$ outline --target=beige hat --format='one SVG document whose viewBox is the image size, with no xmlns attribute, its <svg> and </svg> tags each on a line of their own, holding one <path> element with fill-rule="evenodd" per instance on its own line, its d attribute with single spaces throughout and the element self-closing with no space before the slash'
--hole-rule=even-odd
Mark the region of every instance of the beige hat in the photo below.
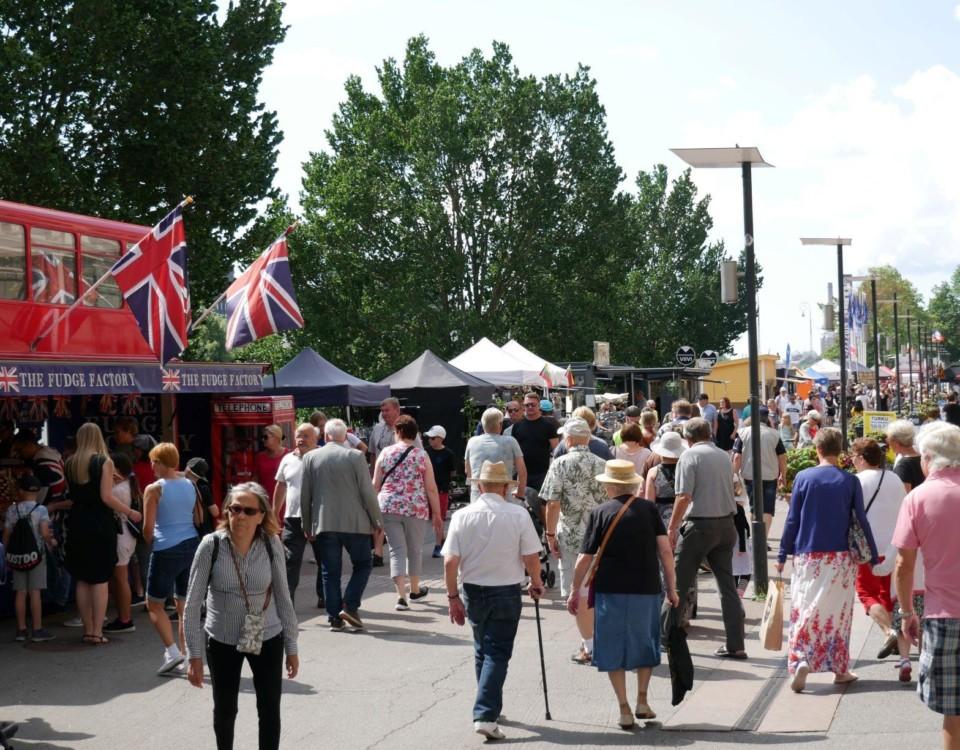
<svg viewBox="0 0 960 750">
<path fill-rule="evenodd" d="M 821 414 L 816 410 L 811 409 L 807 413 L 807 418 L 815 421 L 819 423 L 821 420 Z"/>
<path fill-rule="evenodd" d="M 640 483 L 644 480 L 640 475 L 636 473 L 635 467 L 632 461 L 619 459 L 607 460 L 605 466 L 605 472 L 594 477 L 599 482 L 604 483 L 630 485 L 635 485 Z"/>
<path fill-rule="evenodd" d="M 565 436 L 576 437 L 590 437 L 592 433 L 586 420 L 578 417 L 571 417 L 560 427 L 558 431 Z"/>
<path fill-rule="evenodd" d="M 478 476 L 469 479 L 468 481 L 475 483 L 504 484 L 517 484 L 517 481 L 511 478 L 507 473 L 505 462 L 492 462 L 486 459 L 482 465 Z"/>
<path fill-rule="evenodd" d="M 652 447 L 652 451 L 656 454 L 662 457 L 679 459 L 682 454 L 688 447 L 678 432 L 670 431 L 666 431 L 661 437 Z"/>
</svg>

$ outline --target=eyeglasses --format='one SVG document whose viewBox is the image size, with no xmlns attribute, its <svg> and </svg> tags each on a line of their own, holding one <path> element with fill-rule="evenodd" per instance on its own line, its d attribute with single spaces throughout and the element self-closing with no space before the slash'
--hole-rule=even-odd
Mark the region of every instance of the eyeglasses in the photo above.
<svg viewBox="0 0 960 750">
<path fill-rule="evenodd" d="M 258 507 L 257 508 L 236 504 L 232 504 L 227 507 L 227 510 L 234 516 L 238 516 L 242 514 L 251 517 L 264 512 Z"/>
<path fill-rule="evenodd" d="M 520 411 L 520 407 L 509 407 L 508 406 L 507 411 L 511 413 Z"/>
</svg>

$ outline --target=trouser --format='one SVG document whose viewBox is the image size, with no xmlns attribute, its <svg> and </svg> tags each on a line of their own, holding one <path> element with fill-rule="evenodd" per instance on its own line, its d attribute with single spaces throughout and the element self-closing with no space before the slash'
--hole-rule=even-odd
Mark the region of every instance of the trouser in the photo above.
<svg viewBox="0 0 960 750">
<path fill-rule="evenodd" d="M 235 646 L 222 643 L 208 637 L 206 650 L 213 695 L 213 719 L 217 750 L 232 750 L 240 684 L 241 671 L 244 660 L 249 663 L 252 671 L 259 723 L 259 750 L 278 750 L 281 726 L 280 715 L 280 704 L 284 655 L 283 636 L 279 635 L 264 641 L 259 655 L 238 653 Z"/>
<path fill-rule="evenodd" d="M 426 520 L 404 515 L 384 513 L 383 518 L 383 525 L 390 548 L 390 575 L 394 578 L 400 576 L 410 576 L 419 577 L 421 573 L 423 544 L 425 534 L 430 522 Z"/>
<path fill-rule="evenodd" d="M 369 534 L 338 532 L 323 532 L 317 535 L 315 544 L 321 571 L 319 577 L 322 581 L 326 609 L 330 622 L 339 617 L 340 611 L 344 609 L 353 612 L 359 609 L 364 591 L 372 570 L 372 555 L 369 544 Z M 345 591 L 341 592 L 342 555 L 345 548 L 352 564 L 352 572 Z"/>
<path fill-rule="evenodd" d="M 683 611 L 690 586 L 695 581 L 700 564 L 706 559 L 716 580 L 721 600 L 722 614 L 726 636 L 726 647 L 729 652 L 739 652 L 744 650 L 744 622 L 745 616 L 732 571 L 732 560 L 734 548 L 738 541 L 738 537 L 733 516 L 716 518 L 688 518 L 685 524 L 685 532 L 679 541 L 676 551 L 676 581 L 679 600 L 679 612 Z M 661 613 L 661 635 L 665 641 L 669 631 L 671 608 L 669 601 L 665 600 Z"/>
<path fill-rule="evenodd" d="M 482 586 L 464 583 L 463 595 L 466 614 L 473 632 L 475 655 L 475 669 L 478 686 L 473 712 L 473 721 L 496 722 L 501 713 L 503 688 L 522 609 L 520 586 L 516 584 L 503 586 Z"/>
<path fill-rule="evenodd" d="M 301 518 L 288 517 L 284 519 L 284 526 L 282 534 L 282 542 L 286 551 L 286 567 L 288 586 L 290 593 L 291 601 L 295 602 L 295 593 L 299 583 L 304 552 L 308 542 L 304 534 Z M 318 570 L 315 588 L 318 599 L 324 599 L 324 589 L 320 570 Z M 319 567 L 322 563 L 316 540 L 312 545 L 314 557 Z"/>
</svg>

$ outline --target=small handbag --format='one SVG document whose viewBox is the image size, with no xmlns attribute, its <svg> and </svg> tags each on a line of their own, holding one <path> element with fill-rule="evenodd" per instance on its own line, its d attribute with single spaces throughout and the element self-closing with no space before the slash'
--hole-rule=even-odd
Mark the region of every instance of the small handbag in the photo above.
<svg viewBox="0 0 960 750">
<path fill-rule="evenodd" d="M 262 648 L 265 629 L 265 612 L 269 604 L 272 591 L 272 583 L 268 587 L 262 610 L 258 613 L 251 612 L 250 602 L 246 588 L 244 576 L 241 575 L 238 562 L 232 544 L 230 544 L 231 554 L 247 612 L 244 619 L 236 647 L 237 652 L 248 654 L 259 655 Z"/>
<path fill-rule="evenodd" d="M 848 545 L 852 561 L 859 565 L 873 563 L 873 555 L 865 533 L 857 517 L 853 504 L 851 504 L 848 537 Z M 876 498 L 882 484 L 885 472 L 882 472 L 876 489 L 870 501 L 866 507 L 864 515 L 866 516 Z"/>
</svg>

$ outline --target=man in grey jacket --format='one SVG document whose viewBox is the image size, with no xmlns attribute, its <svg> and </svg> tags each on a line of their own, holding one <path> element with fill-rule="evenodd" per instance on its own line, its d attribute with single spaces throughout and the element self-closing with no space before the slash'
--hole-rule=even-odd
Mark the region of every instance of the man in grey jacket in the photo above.
<svg viewBox="0 0 960 750">
<path fill-rule="evenodd" d="M 350 448 L 346 442 L 347 427 L 341 419 L 331 419 L 324 427 L 326 445 L 304 456 L 301 485 L 301 511 L 305 533 L 320 555 L 325 604 L 331 631 L 344 630 L 344 621 L 356 629 L 364 628 L 358 613 L 362 596 L 372 569 L 370 534 L 383 527 L 380 510 L 364 456 L 360 451 Z M 352 573 L 345 591 L 340 590 L 343 549 L 351 557 Z"/>
</svg>

